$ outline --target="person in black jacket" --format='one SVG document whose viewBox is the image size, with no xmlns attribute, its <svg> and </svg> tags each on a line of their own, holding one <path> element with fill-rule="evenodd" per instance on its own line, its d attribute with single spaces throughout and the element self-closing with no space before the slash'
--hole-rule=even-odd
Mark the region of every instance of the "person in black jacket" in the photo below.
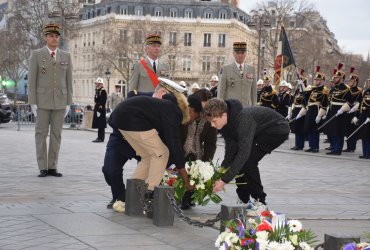
<svg viewBox="0 0 370 250">
<path fill-rule="evenodd" d="M 112 114 L 112 123 L 121 133 L 141 158 L 135 171 L 132 178 L 145 180 L 148 185 L 148 190 L 153 192 L 154 186 L 159 185 L 162 178 L 169 159 L 171 156 L 171 162 L 175 165 L 186 184 L 186 189 L 191 189 L 185 168 L 185 160 L 180 138 L 180 126 L 189 121 L 189 113 L 187 103 L 185 96 L 177 92 L 173 92 L 165 95 L 160 99 L 144 96 L 139 96 L 128 99 L 118 105 Z M 159 78 L 161 82 L 169 82 L 175 83 L 167 79 Z"/>
<path fill-rule="evenodd" d="M 221 166 L 228 169 L 221 179 L 216 182 L 213 189 L 216 192 L 223 190 L 224 185 L 235 178 L 237 185 L 237 193 L 240 200 L 244 203 L 248 203 L 251 195 L 258 203 L 266 204 L 266 194 L 263 190 L 258 167 L 258 163 L 265 155 L 270 153 L 288 139 L 290 130 L 289 125 L 285 118 L 273 110 L 265 107 L 249 107 L 243 108 L 239 101 L 230 99 L 225 101 L 215 98 L 206 102 L 204 110 L 212 126 L 219 129 L 225 140 L 225 156 Z"/>
<path fill-rule="evenodd" d="M 106 111 L 107 93 L 104 88 L 103 85 L 103 79 L 99 77 L 98 77 L 95 82 L 96 86 L 94 100 L 95 104 L 94 107 L 94 112 L 93 119 L 92 128 L 97 128 L 98 130 L 98 135 L 97 139 L 93 140 L 94 143 L 104 142 L 105 137 L 106 119 Z"/>
</svg>

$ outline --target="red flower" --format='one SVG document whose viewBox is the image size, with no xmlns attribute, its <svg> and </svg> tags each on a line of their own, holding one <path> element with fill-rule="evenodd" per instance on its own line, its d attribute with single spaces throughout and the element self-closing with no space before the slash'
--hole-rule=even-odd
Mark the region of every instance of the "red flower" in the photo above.
<svg viewBox="0 0 370 250">
<path fill-rule="evenodd" d="M 166 182 L 168 186 L 173 186 L 173 185 L 176 180 L 176 178 L 171 178 L 166 181 Z"/>
<path fill-rule="evenodd" d="M 251 238 L 243 238 L 245 239 L 241 239 L 241 246 L 246 246 L 251 244 L 255 242 L 255 239 Z"/>
<path fill-rule="evenodd" d="M 258 224 L 257 231 L 272 231 L 272 228 L 270 224 L 264 220 L 263 220 L 261 224 L 259 226 Z"/>
<path fill-rule="evenodd" d="M 271 211 L 266 210 L 262 212 L 261 215 L 261 216 L 266 217 L 271 217 L 272 216 L 270 212 Z"/>
</svg>

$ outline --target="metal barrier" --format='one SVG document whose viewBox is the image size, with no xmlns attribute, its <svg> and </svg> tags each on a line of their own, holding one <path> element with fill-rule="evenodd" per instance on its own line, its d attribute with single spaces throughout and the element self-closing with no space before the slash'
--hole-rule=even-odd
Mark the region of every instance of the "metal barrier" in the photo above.
<svg viewBox="0 0 370 250">
<path fill-rule="evenodd" d="M 35 126 L 36 120 L 36 118 L 33 113 L 29 104 L 18 104 L 17 107 L 16 112 L 14 115 L 13 121 L 17 123 L 18 127 L 18 131 L 22 129 L 23 128 L 28 127 Z M 78 113 L 75 109 L 70 109 L 66 115 L 65 115 L 63 127 L 66 128 L 80 129 L 83 122 L 84 116 L 84 110 L 79 110 Z"/>
</svg>

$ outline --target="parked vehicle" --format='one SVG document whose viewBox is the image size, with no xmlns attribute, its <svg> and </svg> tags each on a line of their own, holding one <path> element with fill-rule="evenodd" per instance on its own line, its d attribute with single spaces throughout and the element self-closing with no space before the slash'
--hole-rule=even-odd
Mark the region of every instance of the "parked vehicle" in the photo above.
<svg viewBox="0 0 370 250">
<path fill-rule="evenodd" d="M 68 113 L 65 118 L 65 123 L 71 123 L 78 124 L 82 124 L 83 116 L 83 107 L 80 105 L 76 104 L 72 104 L 71 106 L 70 104 L 70 109 L 68 112 Z"/>
<path fill-rule="evenodd" d="M 12 105 L 11 105 L 9 100 L 6 94 L 2 93 L 0 93 L 0 123 L 8 123 L 12 118 Z"/>
</svg>

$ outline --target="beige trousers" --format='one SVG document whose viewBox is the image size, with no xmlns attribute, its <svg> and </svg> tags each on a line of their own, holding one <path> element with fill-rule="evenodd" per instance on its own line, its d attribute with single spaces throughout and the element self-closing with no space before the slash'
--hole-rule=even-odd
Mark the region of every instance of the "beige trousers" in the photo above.
<svg viewBox="0 0 370 250">
<path fill-rule="evenodd" d="M 166 145 L 162 141 L 159 136 L 157 131 L 154 129 L 147 131 L 128 131 L 120 130 L 121 133 L 141 158 L 141 160 L 138 164 L 132 177 L 132 178 L 137 179 L 145 180 L 148 185 L 148 190 L 154 190 L 155 186 L 159 185 L 162 179 L 168 162 L 169 156 L 169 151 Z"/>
<path fill-rule="evenodd" d="M 36 153 L 38 166 L 40 170 L 57 169 L 57 165 L 61 141 L 61 136 L 63 125 L 65 110 L 53 110 L 37 109 L 37 114 L 35 131 Z M 49 133 L 49 125 L 50 128 L 49 151 L 47 148 L 47 144 L 46 140 Z"/>
</svg>

